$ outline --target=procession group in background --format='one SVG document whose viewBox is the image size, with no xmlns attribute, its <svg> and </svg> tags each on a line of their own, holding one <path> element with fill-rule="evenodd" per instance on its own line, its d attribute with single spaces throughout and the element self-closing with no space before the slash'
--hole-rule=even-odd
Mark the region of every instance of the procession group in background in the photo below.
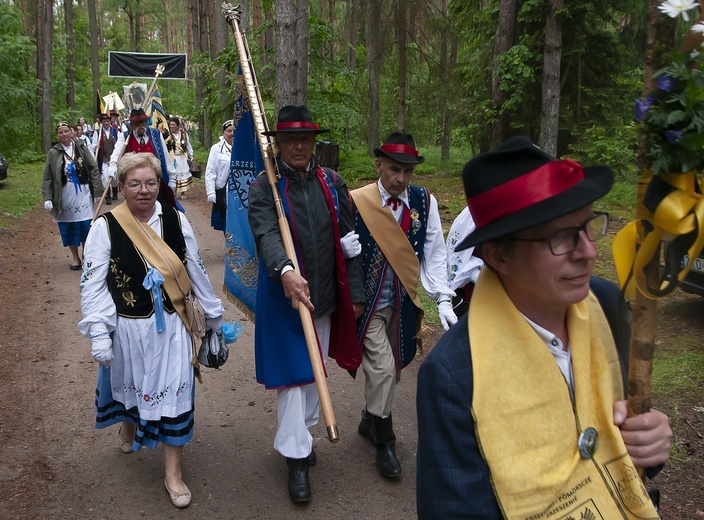
<svg viewBox="0 0 704 520">
<path fill-rule="evenodd" d="M 211 226 L 225 236 L 225 286 L 248 316 L 256 316 L 254 337 L 255 379 L 267 389 L 276 390 L 277 426 L 273 446 L 286 463 L 288 496 L 297 505 L 311 501 L 310 467 L 318 462 L 310 431 L 322 413 L 315 365 L 321 363 L 324 378 L 329 373 L 328 357 L 354 377 L 360 368 L 365 376 L 358 433 L 375 447 L 375 470 L 385 479 L 398 480 L 403 472 L 395 450 L 393 403 L 402 370 L 423 352 L 426 330 L 418 283 L 435 303 L 445 334 L 422 363 L 418 378 L 417 506 L 419 518 L 537 518 L 568 514 L 582 518 L 658 518 L 638 470 L 654 476 L 668 459 L 672 434 L 667 417 L 656 410 L 626 419 L 624 386 L 630 333 L 628 314 L 618 287 L 592 276 L 596 255 L 595 241 L 605 235 L 609 216 L 592 210 L 592 203 L 610 190 L 614 173 L 606 166 L 586 167 L 548 155 L 522 136 L 469 160 L 462 173 L 468 207 L 456 217 L 445 240 L 436 198 L 425 188 L 411 183 L 416 167 L 425 161 L 411 134 L 393 131 L 373 153 L 377 181 L 350 191 L 341 174 L 321 164 L 314 152 L 317 134 L 324 133 L 306 106 L 282 106 L 274 130 L 258 132 L 241 91 L 233 115 L 222 123 L 220 139 L 210 148 L 204 179 L 206 200 L 212 205 Z M 48 151 L 42 184 L 44 207 L 58 224 L 63 245 L 71 250 L 71 270 L 82 270 L 80 332 L 91 341 L 91 356 L 99 363 L 95 406 L 97 429 L 119 424 L 118 444 L 124 454 L 164 445 L 164 486 L 174 507 L 187 507 L 193 498 L 180 470 L 183 447 L 193 438 L 195 390 L 199 372 L 195 351 L 206 331 L 222 336 L 223 308 L 204 269 L 192 227 L 180 203 L 193 181 L 190 168 L 194 155 L 185 120 L 164 113 L 155 80 L 150 90 L 136 83 L 126 88 L 125 122 L 116 108 L 102 107 L 94 128 L 81 117 L 75 126 L 63 121 L 56 124 L 57 143 Z M 275 180 L 265 174 L 258 133 L 273 139 Z M 314 348 L 301 320 L 301 310 L 312 317 Z M 204 325 L 190 314 L 199 302 Z M 287 224 L 294 249 L 289 248 L 281 219 Z M 98 216 L 103 200 L 110 210 Z"/>
</svg>

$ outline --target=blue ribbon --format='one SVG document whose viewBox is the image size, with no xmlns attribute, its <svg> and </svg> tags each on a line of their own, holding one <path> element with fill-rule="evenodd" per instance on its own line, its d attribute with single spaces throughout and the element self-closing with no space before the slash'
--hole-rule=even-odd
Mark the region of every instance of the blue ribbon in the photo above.
<svg viewBox="0 0 704 520">
<path fill-rule="evenodd" d="M 73 161 L 68 161 L 66 165 L 66 171 L 69 182 L 70 180 L 74 185 L 76 195 L 80 190 L 80 183 L 76 169 L 75 162 Z"/>
<path fill-rule="evenodd" d="M 164 279 L 161 273 L 157 270 L 151 267 L 144 278 L 143 285 L 144 288 L 151 291 L 154 303 L 157 332 L 164 332 L 165 330 L 164 309 L 161 289 Z"/>
</svg>

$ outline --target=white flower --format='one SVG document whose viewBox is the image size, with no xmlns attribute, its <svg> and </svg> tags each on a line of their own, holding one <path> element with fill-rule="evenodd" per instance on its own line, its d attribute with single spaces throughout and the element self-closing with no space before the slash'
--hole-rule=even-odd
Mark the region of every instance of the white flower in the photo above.
<svg viewBox="0 0 704 520">
<path fill-rule="evenodd" d="M 688 11 L 698 7 L 698 3 L 697 0 L 664 0 L 658 7 L 663 13 L 673 18 L 681 15 L 684 21 L 688 21 L 690 20 Z"/>
<path fill-rule="evenodd" d="M 704 34 L 704 23 L 699 23 L 692 26 L 691 31 L 695 33 L 699 33 Z"/>
</svg>

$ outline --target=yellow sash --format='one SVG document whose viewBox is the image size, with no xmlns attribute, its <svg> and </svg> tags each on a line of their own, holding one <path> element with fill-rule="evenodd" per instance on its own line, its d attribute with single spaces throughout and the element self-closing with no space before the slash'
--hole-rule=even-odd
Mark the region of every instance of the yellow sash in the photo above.
<svg viewBox="0 0 704 520">
<path fill-rule="evenodd" d="M 389 209 L 381 205 L 381 196 L 376 182 L 350 192 L 355 205 L 371 234 L 414 304 L 418 309 L 422 308 L 417 291 L 417 286 L 420 274 L 420 263 L 407 237 Z"/>
<path fill-rule="evenodd" d="M 184 302 L 184 296 L 181 289 L 187 294 L 191 291 L 192 285 L 185 267 L 176 254 L 154 231 L 149 225 L 140 226 L 124 201 L 110 212 L 112 214 L 138 250 L 149 263 L 162 274 L 164 279 L 163 286 L 176 310 L 186 326 L 190 330 Z M 171 269 L 163 257 L 167 257 L 178 276 L 178 283 Z M 161 253 L 155 247 L 152 240 L 160 245 Z M 151 236 L 151 240 L 147 237 L 146 232 Z"/>
<path fill-rule="evenodd" d="M 598 519 L 658 519 L 658 515 L 628 455 L 619 430 L 613 423 L 612 404 L 623 395 L 618 357 L 606 318 L 593 294 L 568 309 L 567 320 L 572 360 L 575 400 L 573 408 L 568 387 L 550 351 L 508 298 L 498 277 L 489 270 L 483 270 L 473 293 L 469 314 L 469 332 L 474 379 L 472 407 L 480 449 L 489 467 L 495 495 L 506 518 L 527 520 L 583 518 Z M 593 459 L 581 458 L 578 447 L 579 433 L 589 427 L 595 428 L 599 435 L 599 444 Z"/>
</svg>

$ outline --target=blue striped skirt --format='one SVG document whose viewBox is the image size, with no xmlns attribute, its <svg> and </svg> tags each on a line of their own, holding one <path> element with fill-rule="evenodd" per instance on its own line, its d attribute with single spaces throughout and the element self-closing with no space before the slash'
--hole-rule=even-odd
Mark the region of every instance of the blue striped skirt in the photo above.
<svg viewBox="0 0 704 520">
<path fill-rule="evenodd" d="M 61 236 L 63 246 L 66 247 L 70 245 L 80 246 L 86 239 L 89 231 L 91 222 L 90 220 L 82 220 L 84 221 L 70 222 L 57 222 Z"/>
<path fill-rule="evenodd" d="M 136 425 L 137 429 L 132 450 L 137 451 L 144 446 L 155 450 L 159 442 L 174 446 L 182 446 L 188 443 L 193 436 L 194 418 L 194 404 L 191 410 L 175 417 L 163 417 L 159 420 L 152 420 L 146 421 L 140 419 L 137 407 L 127 410 L 122 403 L 113 399 L 110 380 L 110 369 L 100 365 L 96 390 L 95 410 L 96 414 L 95 429 L 102 429 L 117 423 L 125 422 Z M 195 385 L 193 385 L 192 400 L 195 404 Z"/>
</svg>

